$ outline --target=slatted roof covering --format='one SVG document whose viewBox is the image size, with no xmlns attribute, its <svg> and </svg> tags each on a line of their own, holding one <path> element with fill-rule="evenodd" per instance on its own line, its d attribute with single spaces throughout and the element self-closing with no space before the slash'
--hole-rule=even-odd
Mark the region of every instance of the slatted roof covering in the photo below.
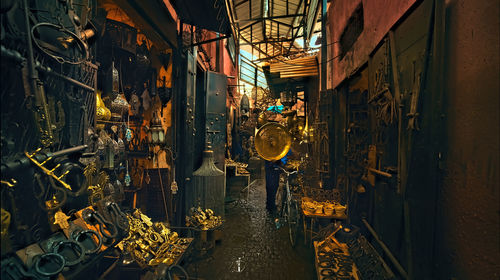
<svg viewBox="0 0 500 280">
<path fill-rule="evenodd" d="M 313 26 L 306 26 L 317 18 L 319 0 L 227 0 L 229 4 L 228 8 L 231 19 L 239 36 L 239 40 L 240 48 L 248 52 L 257 57 L 259 61 L 272 59 L 272 58 L 291 55 L 302 51 L 302 47 L 296 43 L 297 39 L 305 36 L 308 41 L 312 32 Z"/>
<path fill-rule="evenodd" d="M 318 76 L 318 66 L 317 55 L 312 56 L 308 56 L 276 63 L 270 64 L 270 73 L 279 73 L 281 78 L 299 77 L 314 76 Z"/>
</svg>

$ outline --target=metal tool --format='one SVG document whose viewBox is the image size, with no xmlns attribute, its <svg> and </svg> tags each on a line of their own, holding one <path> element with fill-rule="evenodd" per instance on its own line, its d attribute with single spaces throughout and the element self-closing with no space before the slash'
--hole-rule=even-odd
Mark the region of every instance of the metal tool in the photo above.
<svg viewBox="0 0 500 280">
<path fill-rule="evenodd" d="M 47 254 L 39 255 L 36 259 L 34 265 L 34 269 L 37 274 L 48 277 L 54 276 L 58 274 L 63 270 L 66 265 L 66 261 L 64 257 L 59 254 L 55 253 L 45 253 Z M 46 270 L 47 264 L 56 264 L 55 268 L 51 266 L 51 270 Z"/>
<path fill-rule="evenodd" d="M 95 211 L 90 209 L 87 209 L 82 212 L 83 219 L 87 222 L 91 223 L 92 224 L 98 224 L 99 226 L 99 231 L 102 235 L 103 236 L 110 239 L 115 239 L 113 238 L 117 237 L 118 231 L 116 225 L 105 219 L 102 215 Z"/>
<path fill-rule="evenodd" d="M 41 161 L 41 163 L 36 160 L 34 156 L 35 156 L 37 152 L 41 151 L 41 147 L 34 152 L 30 154 L 27 152 L 25 152 L 26 157 L 28 157 L 32 163 L 33 163 L 39 168 L 47 175 L 51 177 L 61 184 L 64 187 L 69 190 L 72 190 L 71 186 L 62 180 L 62 178 L 68 174 L 70 170 L 68 170 L 61 175 L 58 176 L 54 173 L 56 169 L 58 169 L 61 165 L 62 164 L 57 164 L 54 168 L 50 170 L 43 166 L 53 158 L 51 157 L 46 158 L 42 163 Z"/>
<path fill-rule="evenodd" d="M 86 230 L 77 230 L 72 233 L 71 236 L 74 240 L 80 244 L 85 251 L 85 254 L 88 255 L 96 253 L 101 249 L 103 242 L 102 237 L 97 232 L 93 230 L 88 229 Z M 93 241 L 95 245 L 95 249 L 88 249 L 83 247 L 83 243 L 87 238 Z M 97 244 L 95 244 L 94 239 L 91 237 L 94 236 L 97 238 Z"/>
<path fill-rule="evenodd" d="M 63 256 L 65 260 L 65 266 L 72 266 L 78 264 L 83 261 L 83 259 L 85 255 L 85 250 L 81 244 L 72 240 L 62 240 L 55 244 L 52 248 L 53 253 Z M 74 252 L 76 256 L 73 260 L 69 260 L 61 254 L 64 250 L 66 248 L 68 248 Z"/>
</svg>

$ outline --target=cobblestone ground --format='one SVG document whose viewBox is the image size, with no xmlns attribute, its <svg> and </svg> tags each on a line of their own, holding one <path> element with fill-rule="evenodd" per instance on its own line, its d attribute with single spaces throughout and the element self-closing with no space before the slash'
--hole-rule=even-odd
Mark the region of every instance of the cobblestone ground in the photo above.
<svg viewBox="0 0 500 280">
<path fill-rule="evenodd" d="M 215 280 L 229 279 L 234 280 L 240 279 L 285 280 L 301 280 L 316 279 L 316 275 L 313 260 L 313 249 L 304 245 L 302 226 L 298 242 L 295 248 L 291 247 L 288 236 L 288 229 L 286 225 L 277 230 L 272 219 L 265 209 L 265 191 L 264 180 L 258 179 L 252 182 L 249 197 L 247 202 L 245 192 L 242 199 L 230 204 L 226 204 L 226 214 L 222 239 L 208 256 L 195 262 L 191 262 L 187 267 L 190 276 L 200 279 Z M 240 272 L 235 272 L 237 268 L 236 262 L 237 258 L 241 258 Z"/>
</svg>

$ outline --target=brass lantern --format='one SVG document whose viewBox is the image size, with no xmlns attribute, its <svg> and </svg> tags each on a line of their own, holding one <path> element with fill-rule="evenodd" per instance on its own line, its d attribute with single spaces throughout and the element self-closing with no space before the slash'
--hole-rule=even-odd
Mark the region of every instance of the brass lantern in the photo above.
<svg viewBox="0 0 500 280">
<path fill-rule="evenodd" d="M 297 101 L 297 93 L 295 90 L 287 89 L 289 90 L 282 91 L 280 94 L 280 103 L 286 107 L 292 107 Z"/>
<path fill-rule="evenodd" d="M 154 146 L 159 145 L 163 145 L 165 142 L 165 133 L 163 129 L 161 120 L 156 113 L 157 112 L 153 112 L 153 117 L 150 124 L 151 126 L 150 128 L 146 127 L 147 136 L 148 142 L 149 144 Z"/>
</svg>

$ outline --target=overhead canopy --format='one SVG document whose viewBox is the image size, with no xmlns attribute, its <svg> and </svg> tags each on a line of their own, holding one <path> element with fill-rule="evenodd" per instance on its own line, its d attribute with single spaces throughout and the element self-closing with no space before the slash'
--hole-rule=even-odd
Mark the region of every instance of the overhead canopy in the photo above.
<svg viewBox="0 0 500 280">
<path fill-rule="evenodd" d="M 101 6 L 111 5 L 115 5 L 125 12 L 141 31 L 149 37 L 155 44 L 157 48 L 162 49 L 177 47 L 177 39 L 176 24 L 165 4 L 161 1 L 120 0 L 101 0 L 103 1 L 98 1 Z M 109 9 L 106 10 L 110 13 Z"/>
<path fill-rule="evenodd" d="M 312 76 L 318 76 L 318 68 L 317 55 L 313 56 L 308 56 L 276 63 L 270 64 L 270 73 L 279 73 L 280 78 L 301 77 Z"/>
<path fill-rule="evenodd" d="M 229 19 L 226 7 L 225 0 L 198 0 L 194 1 L 182 0 L 173 0 L 171 1 L 177 12 L 181 20 L 185 23 L 199 27 L 208 30 L 228 35 L 232 33 Z"/>
<path fill-rule="evenodd" d="M 242 49 L 255 55 L 259 61 L 272 59 L 278 57 L 287 56 L 303 52 L 309 41 L 313 32 L 318 14 L 319 0 L 229 0 L 229 11 L 231 18 L 235 25 L 240 38 L 239 42 Z M 297 43 L 299 38 L 304 41 L 303 46 Z"/>
</svg>

